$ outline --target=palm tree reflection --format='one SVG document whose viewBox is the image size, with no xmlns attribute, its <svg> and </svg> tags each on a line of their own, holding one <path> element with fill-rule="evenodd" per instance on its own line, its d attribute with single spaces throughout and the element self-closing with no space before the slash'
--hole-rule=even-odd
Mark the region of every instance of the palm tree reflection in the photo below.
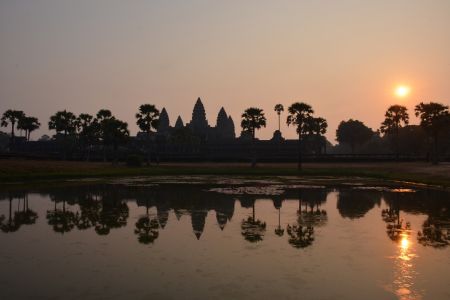
<svg viewBox="0 0 450 300">
<path fill-rule="evenodd" d="M 95 231 L 100 235 L 105 235 L 109 234 L 111 229 L 120 228 L 126 226 L 129 213 L 129 209 L 127 203 L 123 199 L 119 197 L 112 190 L 111 193 L 105 193 L 102 198 L 101 203 L 101 209 L 98 216 L 98 221 L 95 225 Z"/>
<path fill-rule="evenodd" d="M 298 248 L 305 248 L 313 244 L 314 238 L 314 228 L 311 226 L 294 225 L 292 226 L 288 224 L 287 227 L 287 232 L 289 236 L 289 240 L 288 241 L 293 247 Z"/>
<path fill-rule="evenodd" d="M 281 211 L 282 203 L 283 199 L 277 197 L 272 199 L 275 207 L 278 211 L 278 225 L 275 229 L 274 231 L 276 235 L 281 237 L 282 235 L 283 237 L 285 229 L 281 227 Z"/>
<path fill-rule="evenodd" d="M 422 226 L 422 231 L 419 231 L 417 238 L 419 243 L 425 246 L 430 246 L 434 248 L 444 248 L 450 245 L 450 202 L 447 194 L 430 191 L 426 191 L 425 196 L 430 200 L 427 206 L 427 211 L 428 217 L 424 222 Z"/>
<path fill-rule="evenodd" d="M 442 248 L 447 247 L 450 243 L 450 218 L 444 218 L 429 216 L 422 226 L 422 231 L 418 231 L 418 239 L 419 243 L 425 246 L 431 246 L 435 248 Z"/>
<path fill-rule="evenodd" d="M 149 214 L 149 208 L 148 199 L 146 199 L 146 213 L 143 217 L 142 215 L 135 224 L 135 228 L 134 232 L 138 237 L 139 243 L 146 244 L 154 243 L 154 242 L 159 236 L 159 224 L 157 218 L 151 218 Z"/>
<path fill-rule="evenodd" d="M 8 194 L 9 208 L 9 212 L 8 217 L 6 223 L 5 221 L 6 217 L 4 215 L 0 216 L 0 228 L 2 232 L 7 233 L 13 232 L 17 231 L 20 227 L 20 224 L 16 218 L 16 217 L 15 213 L 13 218 L 12 210 L 12 206 L 13 198 L 16 196 L 12 194 Z"/>
<path fill-rule="evenodd" d="M 247 218 L 242 220 L 241 227 L 241 233 L 245 240 L 253 243 L 258 242 L 263 240 L 266 229 L 266 223 L 260 220 L 255 218 L 255 199 L 248 198 L 242 198 L 241 201 L 242 206 L 246 207 L 250 206 L 247 204 L 250 204 L 252 208 L 252 215 Z"/>
<path fill-rule="evenodd" d="M 328 191 L 323 189 L 302 189 L 298 191 L 298 200 L 299 204 L 297 212 L 297 224 L 292 225 L 288 224 L 287 227 L 287 232 L 289 236 L 288 242 L 295 248 L 305 248 L 311 245 L 315 239 L 314 232 L 314 228 L 326 224 L 328 219 L 327 212 L 323 209 L 320 208 L 321 204 L 326 202 Z"/>
<path fill-rule="evenodd" d="M 54 231 L 58 233 L 65 234 L 63 233 L 69 232 L 75 227 L 76 221 L 76 217 L 75 213 L 66 209 L 66 200 L 67 199 L 63 198 L 62 202 L 62 209 L 57 209 L 57 200 L 55 197 L 54 202 L 54 209 L 47 211 L 46 217 L 49 225 L 51 225 Z"/>
<path fill-rule="evenodd" d="M 405 236 L 410 235 L 411 231 L 411 226 L 409 222 L 404 222 L 404 220 L 400 218 L 400 205 L 398 195 L 400 193 L 394 193 L 394 197 L 392 197 L 391 193 L 385 194 L 385 201 L 388 205 L 388 208 L 382 210 L 381 214 L 384 222 L 386 222 L 386 232 L 389 238 L 393 241 L 397 242 L 402 241 L 406 241 Z"/>
</svg>

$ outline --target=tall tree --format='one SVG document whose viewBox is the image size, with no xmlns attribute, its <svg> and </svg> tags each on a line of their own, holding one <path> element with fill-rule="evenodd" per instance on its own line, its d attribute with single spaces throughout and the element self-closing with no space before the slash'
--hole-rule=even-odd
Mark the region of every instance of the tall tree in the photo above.
<svg viewBox="0 0 450 300">
<path fill-rule="evenodd" d="M 365 125 L 361 121 L 350 119 L 347 121 L 342 121 L 339 125 L 336 131 L 337 140 L 339 143 L 348 144 L 351 148 L 352 154 L 354 153 L 355 147 L 363 144 L 370 140 L 374 133 L 370 128 Z"/>
<path fill-rule="evenodd" d="M 244 132 L 248 132 L 252 138 L 252 162 L 251 166 L 254 167 L 256 166 L 256 158 L 254 146 L 255 141 L 255 134 L 256 130 L 262 127 L 266 127 L 266 118 L 262 109 L 257 108 L 253 107 L 249 107 L 251 108 L 246 109 L 242 115 L 241 126 Z"/>
<path fill-rule="evenodd" d="M 19 120 L 17 127 L 25 131 L 25 135 L 28 142 L 30 139 L 31 132 L 32 132 L 40 128 L 40 124 L 41 125 L 36 117 L 29 117 L 25 116 Z"/>
<path fill-rule="evenodd" d="M 291 105 L 288 109 L 287 125 L 289 126 L 291 125 L 296 127 L 296 131 L 298 135 L 298 169 L 301 170 L 302 168 L 302 139 L 303 135 L 308 133 L 308 126 L 314 112 L 311 106 L 305 103 L 301 102 L 296 102 Z"/>
<path fill-rule="evenodd" d="M 421 103 L 415 106 L 415 115 L 421 119 L 420 124 L 430 136 L 433 140 L 433 164 L 437 164 L 439 159 L 438 158 L 438 142 L 439 136 L 444 130 L 448 130 L 450 126 L 450 120 L 449 107 L 440 103 L 431 102 L 429 103 Z"/>
<path fill-rule="evenodd" d="M 146 133 L 147 151 L 147 165 L 151 164 L 150 163 L 151 157 L 151 137 L 152 129 L 157 129 L 159 124 L 159 116 L 160 112 L 154 105 L 150 104 L 144 104 L 139 107 L 139 112 L 135 116 L 137 120 L 136 124 L 137 124 L 140 129 L 141 130 Z"/>
<path fill-rule="evenodd" d="M 249 107 L 251 108 L 246 109 L 242 115 L 242 119 L 241 124 L 242 129 L 250 133 L 253 139 L 255 139 L 255 134 L 256 130 L 261 128 L 262 127 L 266 127 L 266 118 L 262 109 L 257 108 L 253 107 Z"/>
<path fill-rule="evenodd" d="M 284 106 L 281 104 L 276 104 L 274 108 L 274 111 L 277 113 L 278 117 L 279 129 L 277 130 L 281 132 L 281 120 L 280 122 L 281 112 L 285 111 L 284 110 Z"/>
<path fill-rule="evenodd" d="M 107 119 L 111 119 L 113 117 L 111 111 L 107 109 L 100 109 L 96 115 L 97 118 L 100 122 Z"/>
<path fill-rule="evenodd" d="M 71 112 L 70 113 L 66 110 L 62 111 L 59 111 L 52 116 L 51 115 L 50 120 L 48 123 L 49 130 L 55 130 L 58 134 L 62 134 L 65 136 L 75 133 L 77 126 L 77 119 L 75 115 Z"/>
<path fill-rule="evenodd" d="M 129 137 L 129 132 L 127 123 L 112 117 L 112 118 L 105 120 L 102 127 L 103 133 L 103 138 L 106 145 L 111 145 L 113 149 L 115 154 L 114 158 L 113 163 L 116 163 L 118 159 L 118 149 L 120 145 L 126 143 Z"/>
<path fill-rule="evenodd" d="M 103 160 L 106 161 L 106 153 L 108 144 L 108 140 L 106 138 L 106 124 L 110 119 L 114 118 L 110 110 L 106 109 L 100 109 L 96 115 L 96 118 L 98 123 L 100 140 L 102 141 L 103 155 Z"/>
<path fill-rule="evenodd" d="M 388 135 L 393 135 L 395 138 L 395 147 L 396 157 L 398 160 L 399 154 L 399 129 L 409 124 L 409 117 L 406 106 L 397 105 L 393 105 L 388 108 L 385 114 L 385 119 L 382 123 L 380 129 L 381 132 Z"/>
<path fill-rule="evenodd" d="M 49 130 L 55 130 L 57 134 L 62 134 L 63 138 L 63 155 L 65 160 L 67 153 L 67 136 L 72 135 L 76 132 L 77 124 L 77 119 L 75 115 L 71 112 L 65 111 L 59 111 L 50 117 L 50 121 L 48 122 L 48 126 Z"/>
<path fill-rule="evenodd" d="M 327 122 L 324 118 L 318 117 L 312 117 L 308 119 L 307 120 L 307 133 L 313 137 L 313 141 L 317 148 L 316 152 L 320 154 L 323 147 L 326 151 L 326 140 L 324 136 L 323 136 L 326 132 L 328 127 L 328 123 Z"/>
<path fill-rule="evenodd" d="M 90 156 L 90 151 L 93 145 L 99 141 L 100 135 L 100 126 L 97 119 L 89 114 L 83 113 L 78 116 L 77 121 L 77 128 L 79 139 L 80 145 L 82 150 L 86 151 L 86 160 L 89 160 Z"/>
<path fill-rule="evenodd" d="M 23 111 L 15 110 L 8 110 L 3 113 L 1 120 L 1 124 L 0 122 L 1 127 L 6 127 L 11 124 L 11 128 L 10 147 L 12 147 L 13 146 L 15 137 L 15 128 L 17 124 L 25 115 Z"/>
</svg>

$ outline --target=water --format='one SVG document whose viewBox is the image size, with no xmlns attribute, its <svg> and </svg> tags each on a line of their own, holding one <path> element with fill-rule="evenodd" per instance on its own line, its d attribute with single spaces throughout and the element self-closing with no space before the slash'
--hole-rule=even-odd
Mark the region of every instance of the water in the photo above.
<svg viewBox="0 0 450 300">
<path fill-rule="evenodd" d="M 0 194 L 0 299 L 145 299 L 149 298 L 164 299 L 272 299 L 450 299 L 450 196 L 446 192 L 387 188 L 363 188 L 356 184 L 345 187 L 324 187 L 293 184 L 294 179 L 287 185 L 262 180 L 255 183 L 232 180 L 205 185 L 192 179 L 190 184 L 166 181 L 156 185 L 146 182 L 75 186 L 4 191 Z"/>
</svg>

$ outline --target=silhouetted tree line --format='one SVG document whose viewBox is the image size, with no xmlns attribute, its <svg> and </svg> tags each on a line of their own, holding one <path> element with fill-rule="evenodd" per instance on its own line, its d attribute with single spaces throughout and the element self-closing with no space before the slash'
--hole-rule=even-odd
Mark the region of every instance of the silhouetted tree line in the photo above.
<svg viewBox="0 0 450 300">
<path fill-rule="evenodd" d="M 302 102 L 297 102 L 288 107 L 287 125 L 295 127 L 298 137 L 298 166 L 300 170 L 304 153 L 319 155 L 326 152 L 328 147 L 330 153 L 374 154 L 393 153 L 398 158 L 402 155 L 424 155 L 434 163 L 438 163 L 440 154 L 450 154 L 450 113 L 447 105 L 434 102 L 422 103 L 415 106 L 415 115 L 420 118 L 420 125 L 409 125 L 409 115 L 406 107 L 399 105 L 390 106 L 385 113 L 385 118 L 378 130 L 374 131 L 359 120 L 350 119 L 340 123 L 336 131 L 336 139 L 339 144 L 334 147 L 324 138 L 328 125 L 324 118 L 314 116 L 314 111 L 310 105 Z M 108 110 L 102 109 L 95 116 L 85 113 L 78 115 L 65 110 L 57 112 L 49 118 L 48 128 L 57 133 L 51 138 L 59 144 L 63 158 L 67 158 L 68 154 L 79 150 L 88 161 L 93 148 L 102 149 L 104 160 L 109 156 L 113 162 L 117 162 L 119 149 L 125 146 L 129 148 L 130 135 L 127 123 L 118 119 Z M 144 153 L 148 164 L 151 160 L 152 144 L 159 142 L 155 136 L 159 123 L 159 111 L 153 104 L 142 104 L 135 115 L 136 123 L 141 131 L 138 135 L 138 143 L 133 145 L 138 147 L 139 153 Z M 16 141 L 16 130 L 23 131 L 25 140 L 29 141 L 31 133 L 39 128 L 40 124 L 37 118 L 26 116 L 23 111 L 7 110 L 1 118 L 1 126 L 12 128 L 8 137 L 3 133 L 0 137 L 0 149 L 13 149 Z M 250 107 L 241 115 L 242 138 L 251 140 L 252 167 L 256 165 L 258 155 L 255 144 L 257 130 L 266 126 L 267 122 L 264 111 L 256 107 Z M 183 145 L 183 147 L 195 148 L 200 142 L 187 127 L 175 126 L 175 130 L 168 142 Z M 274 109 L 278 116 L 278 129 L 274 134 L 274 139 L 283 140 L 280 129 L 282 113 L 285 107 L 281 104 L 277 104 Z M 42 140 L 50 139 L 44 136 Z M 5 143 L 9 137 L 9 144 Z"/>
</svg>

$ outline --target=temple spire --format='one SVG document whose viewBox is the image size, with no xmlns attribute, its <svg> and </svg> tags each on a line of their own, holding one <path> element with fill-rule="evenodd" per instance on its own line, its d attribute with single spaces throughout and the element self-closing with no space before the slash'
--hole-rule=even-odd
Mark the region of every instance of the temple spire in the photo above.
<svg viewBox="0 0 450 300">
<path fill-rule="evenodd" d="M 193 133 L 194 133 L 200 136 L 205 137 L 207 134 L 208 126 L 208 122 L 207 122 L 205 110 L 202 102 L 200 98 L 198 98 L 195 104 L 192 115 L 192 119 L 189 125 Z"/>
<path fill-rule="evenodd" d="M 167 112 L 165 108 L 164 107 L 161 111 L 159 118 L 159 123 L 157 132 L 163 134 L 167 134 L 169 130 L 170 124 L 169 117 Z"/>
<path fill-rule="evenodd" d="M 184 124 L 182 119 L 181 116 L 178 116 L 178 117 L 175 124 L 175 129 L 180 129 L 184 127 Z"/>
</svg>

